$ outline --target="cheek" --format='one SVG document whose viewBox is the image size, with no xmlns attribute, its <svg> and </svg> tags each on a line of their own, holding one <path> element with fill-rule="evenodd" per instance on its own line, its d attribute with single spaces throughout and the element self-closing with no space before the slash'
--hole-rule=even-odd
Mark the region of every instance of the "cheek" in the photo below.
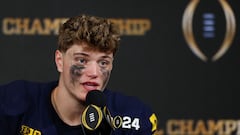
<svg viewBox="0 0 240 135">
<path fill-rule="evenodd" d="M 103 85 L 105 86 L 109 79 L 110 78 L 111 70 L 101 69 L 101 70 L 103 77 Z"/>
<path fill-rule="evenodd" d="M 104 79 L 108 80 L 110 77 L 110 76 L 112 69 L 112 63 L 111 66 L 110 66 L 107 68 L 102 68 L 100 69 L 104 78 Z"/>
<path fill-rule="evenodd" d="M 110 74 L 110 70 L 102 70 L 103 77 L 105 78 L 109 78 Z"/>
<path fill-rule="evenodd" d="M 72 65 L 70 68 L 70 75 L 72 79 L 72 81 L 74 81 L 78 80 L 78 78 L 82 76 L 82 71 L 85 67 L 84 66 Z"/>
</svg>

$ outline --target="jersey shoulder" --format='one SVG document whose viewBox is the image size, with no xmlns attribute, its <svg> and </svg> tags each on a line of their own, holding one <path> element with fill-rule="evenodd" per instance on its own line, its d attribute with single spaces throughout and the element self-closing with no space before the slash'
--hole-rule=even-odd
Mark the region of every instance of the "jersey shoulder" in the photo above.
<svg viewBox="0 0 240 135">
<path fill-rule="evenodd" d="M 0 109 L 0 113 L 2 113 L 8 115 L 17 115 L 23 113 L 27 110 L 28 107 L 32 106 L 38 102 L 40 97 L 44 95 L 47 91 L 43 91 L 51 84 L 46 83 L 34 82 L 23 80 L 16 80 L 0 86 L 0 102 L 1 100 Z"/>
<path fill-rule="evenodd" d="M 151 112 L 151 110 L 149 106 L 148 106 L 141 100 L 135 96 L 130 96 L 123 94 L 124 93 L 109 90 L 105 90 L 104 93 L 106 94 L 107 98 L 107 106 L 114 110 L 122 112 L 126 111 L 129 112 L 130 110 L 135 112 L 136 111 L 140 112 L 144 111 L 147 112 Z"/>
</svg>

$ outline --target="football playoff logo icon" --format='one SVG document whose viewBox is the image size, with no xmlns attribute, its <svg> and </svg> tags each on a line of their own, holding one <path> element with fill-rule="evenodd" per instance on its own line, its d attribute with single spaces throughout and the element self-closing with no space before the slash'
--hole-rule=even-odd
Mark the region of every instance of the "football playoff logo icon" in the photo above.
<svg viewBox="0 0 240 135">
<path fill-rule="evenodd" d="M 222 57 L 230 47 L 235 36 L 236 30 L 236 24 L 235 17 L 233 11 L 230 6 L 227 2 L 226 0 L 219 0 L 217 1 L 220 5 L 223 11 L 225 17 L 226 25 L 225 29 L 225 34 L 223 39 L 218 50 L 209 58 L 200 48 L 194 36 L 193 27 L 193 19 L 195 11 L 200 2 L 200 0 L 191 0 L 187 6 L 184 12 L 182 20 L 182 28 L 184 37 L 189 47 L 194 54 L 200 59 L 205 62 L 209 60 L 209 59 L 212 61 L 216 61 Z"/>
</svg>

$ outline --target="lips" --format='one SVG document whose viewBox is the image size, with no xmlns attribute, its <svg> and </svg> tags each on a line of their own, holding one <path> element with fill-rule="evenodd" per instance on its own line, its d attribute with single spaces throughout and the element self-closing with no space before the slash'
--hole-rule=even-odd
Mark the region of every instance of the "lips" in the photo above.
<svg viewBox="0 0 240 135">
<path fill-rule="evenodd" d="M 91 90 L 97 90 L 97 86 L 98 88 L 99 84 L 95 82 L 85 82 L 84 84 L 83 82 L 83 86 L 86 90 L 90 91 Z"/>
</svg>

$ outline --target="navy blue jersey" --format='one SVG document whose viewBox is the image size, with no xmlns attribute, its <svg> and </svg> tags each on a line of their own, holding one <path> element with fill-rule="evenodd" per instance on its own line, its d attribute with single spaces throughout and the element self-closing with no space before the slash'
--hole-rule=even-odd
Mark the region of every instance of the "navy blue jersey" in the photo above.
<svg viewBox="0 0 240 135">
<path fill-rule="evenodd" d="M 31 82 L 27 81 L 15 81 L 6 85 L 0 86 L 0 134 L 3 135 L 70 135 L 84 135 L 82 129 L 83 126 L 69 126 L 63 123 L 57 115 L 52 106 L 51 102 L 50 97 L 52 90 L 56 87 L 58 82 L 40 83 Z M 150 109 L 137 99 L 133 97 L 125 96 L 119 93 L 111 91 L 107 89 L 103 91 L 107 98 L 107 106 L 112 116 L 114 123 L 115 129 L 112 133 L 112 135 L 151 135 L 156 128 L 157 120 L 155 115 Z"/>
</svg>

